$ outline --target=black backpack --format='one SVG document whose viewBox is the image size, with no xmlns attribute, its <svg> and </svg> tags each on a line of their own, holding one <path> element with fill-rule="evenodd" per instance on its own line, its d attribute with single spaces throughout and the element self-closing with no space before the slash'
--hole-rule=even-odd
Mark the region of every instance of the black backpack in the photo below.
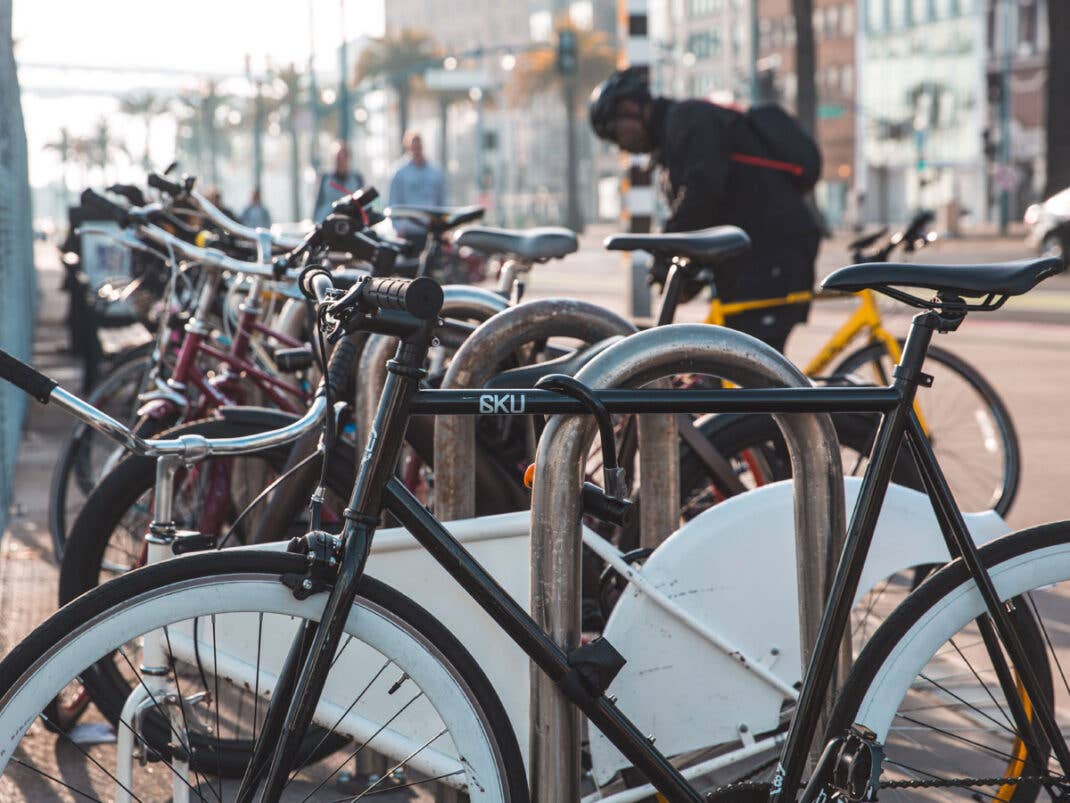
<svg viewBox="0 0 1070 803">
<path fill-rule="evenodd" d="M 821 176 L 822 159 L 819 147 L 814 139 L 801 125 L 798 120 L 776 103 L 765 103 L 752 106 L 741 116 L 763 147 L 764 153 L 758 154 L 735 152 L 730 155 L 731 159 L 738 163 L 780 171 L 786 173 L 794 187 L 802 194 L 810 193 Z"/>
</svg>

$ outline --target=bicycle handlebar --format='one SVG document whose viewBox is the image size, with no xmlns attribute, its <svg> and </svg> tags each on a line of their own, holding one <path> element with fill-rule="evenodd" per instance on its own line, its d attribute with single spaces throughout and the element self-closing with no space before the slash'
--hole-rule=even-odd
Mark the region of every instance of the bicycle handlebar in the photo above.
<svg viewBox="0 0 1070 803">
<path fill-rule="evenodd" d="M 0 378 L 12 383 L 41 403 L 47 404 L 53 391 L 58 386 L 57 382 L 4 350 L 0 348 Z"/>
</svg>

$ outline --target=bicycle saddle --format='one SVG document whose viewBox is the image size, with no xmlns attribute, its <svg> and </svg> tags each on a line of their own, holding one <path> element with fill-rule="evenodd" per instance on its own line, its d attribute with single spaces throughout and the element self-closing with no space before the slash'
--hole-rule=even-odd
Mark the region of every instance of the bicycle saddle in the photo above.
<svg viewBox="0 0 1070 803">
<path fill-rule="evenodd" d="M 483 217 L 485 209 L 479 205 L 458 207 L 412 206 L 392 206 L 383 211 L 387 217 L 409 220 L 418 223 L 434 233 L 442 233 L 461 225 L 475 221 Z"/>
<path fill-rule="evenodd" d="M 562 374 L 573 376 L 596 356 L 621 340 L 621 336 L 614 336 L 587 346 L 582 347 L 560 357 L 540 363 L 510 369 L 497 374 L 484 384 L 485 389 L 533 388 L 540 379 L 551 374 Z"/>
<path fill-rule="evenodd" d="M 862 263 L 841 268 L 826 277 L 821 285 L 823 289 L 853 292 L 865 289 L 880 291 L 892 287 L 905 287 L 934 290 L 941 294 L 967 297 L 1020 295 L 1030 290 L 1044 279 L 1062 271 L 1064 267 L 1061 259 L 1052 257 L 997 263 L 966 265 L 938 265 L 903 263 Z"/>
<path fill-rule="evenodd" d="M 522 259 L 540 262 L 563 257 L 578 250 L 578 241 L 574 232 L 569 229 L 561 227 L 543 227 L 515 230 L 477 226 L 471 226 L 460 230 L 453 235 L 453 243 L 458 246 L 465 246 L 487 254 L 504 254 L 513 255 Z"/>
<path fill-rule="evenodd" d="M 605 238 L 604 247 L 608 250 L 630 251 L 641 250 L 656 255 L 685 257 L 698 264 L 710 264 L 720 262 L 749 250 L 751 243 L 746 233 L 738 227 L 725 225 L 689 232 L 654 234 L 618 234 Z"/>
<path fill-rule="evenodd" d="M 852 241 L 848 244 L 847 249 L 852 252 L 861 250 L 867 248 L 875 243 L 887 234 L 888 230 L 888 226 L 883 226 L 873 232 L 864 235 Z"/>
</svg>

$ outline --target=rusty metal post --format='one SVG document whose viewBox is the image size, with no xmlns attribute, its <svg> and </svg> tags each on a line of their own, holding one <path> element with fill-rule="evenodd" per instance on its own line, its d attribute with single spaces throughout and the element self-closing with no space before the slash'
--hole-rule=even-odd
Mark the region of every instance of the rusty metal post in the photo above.
<svg viewBox="0 0 1070 803">
<path fill-rule="evenodd" d="M 573 338 L 592 343 L 617 335 L 628 335 L 635 332 L 635 326 L 616 314 L 596 305 L 571 299 L 543 299 L 518 305 L 499 314 L 482 325 L 455 354 L 442 384 L 443 388 L 479 388 L 499 371 L 503 361 L 527 343 L 553 336 Z M 475 459 L 475 419 L 471 416 L 438 416 L 435 425 L 435 514 L 442 522 L 475 516 L 475 483 L 472 469 Z"/>
<path fill-rule="evenodd" d="M 531 611 L 537 622 L 567 651 L 578 647 L 580 635 L 580 572 L 581 560 L 580 491 L 584 476 L 584 462 L 596 425 L 588 416 L 554 416 L 547 424 L 538 448 L 533 496 L 531 538 Z M 634 334 L 599 355 L 576 375 L 578 379 L 593 388 L 636 387 L 679 373 L 709 373 L 748 387 L 806 387 L 811 382 L 779 353 L 754 338 L 733 330 L 700 324 L 678 324 Z M 828 415 L 798 414 L 775 417 L 787 443 L 797 490 L 795 497 L 796 545 L 800 602 L 800 634 L 804 664 L 808 662 L 824 606 L 825 555 L 838 555 L 844 535 L 845 517 L 841 459 L 835 431 Z M 577 710 L 544 675 L 533 672 L 531 684 L 531 788 L 534 801 L 578 800 L 580 796 L 580 718 Z"/>
</svg>

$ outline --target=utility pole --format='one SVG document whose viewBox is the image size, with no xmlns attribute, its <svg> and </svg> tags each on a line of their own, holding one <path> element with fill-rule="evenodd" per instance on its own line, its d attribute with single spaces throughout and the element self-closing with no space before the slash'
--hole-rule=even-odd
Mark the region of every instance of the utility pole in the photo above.
<svg viewBox="0 0 1070 803">
<path fill-rule="evenodd" d="M 337 101 L 339 117 L 339 139 L 348 147 L 349 142 L 350 122 L 348 80 L 348 67 L 345 19 L 345 0 L 339 0 L 339 17 L 341 36 L 341 41 L 339 49 L 339 84 Z"/>
<path fill-rule="evenodd" d="M 576 75 L 578 64 L 578 50 L 575 30 L 564 28 L 558 32 L 556 67 L 562 78 L 562 92 L 566 121 L 566 226 L 577 232 L 581 232 L 583 228 L 582 212 L 579 204 L 577 143 L 575 114 L 576 98 Z"/>
<path fill-rule="evenodd" d="M 310 123 L 309 152 L 309 163 L 313 171 L 318 174 L 320 165 L 318 136 L 319 130 L 319 99 L 315 68 L 315 53 L 314 16 L 315 0 L 309 0 L 309 45 L 308 68 L 309 91 L 308 100 Z"/>
<path fill-rule="evenodd" d="M 1010 198 L 1009 177 L 1011 173 L 1011 127 L 1010 123 L 1011 111 L 1010 84 L 1011 52 L 1011 20 L 1013 11 L 1010 0 L 997 0 L 999 4 L 997 19 L 999 24 L 1000 70 L 1000 99 L 998 108 L 1000 137 L 998 154 L 1000 174 L 999 215 L 998 219 L 1000 236 L 1005 236 L 1008 230 L 1010 211 Z"/>
<path fill-rule="evenodd" d="M 759 11 L 760 0 L 750 0 L 750 77 L 750 98 L 752 103 L 758 102 L 760 98 L 758 67 L 760 44 Z"/>
</svg>

